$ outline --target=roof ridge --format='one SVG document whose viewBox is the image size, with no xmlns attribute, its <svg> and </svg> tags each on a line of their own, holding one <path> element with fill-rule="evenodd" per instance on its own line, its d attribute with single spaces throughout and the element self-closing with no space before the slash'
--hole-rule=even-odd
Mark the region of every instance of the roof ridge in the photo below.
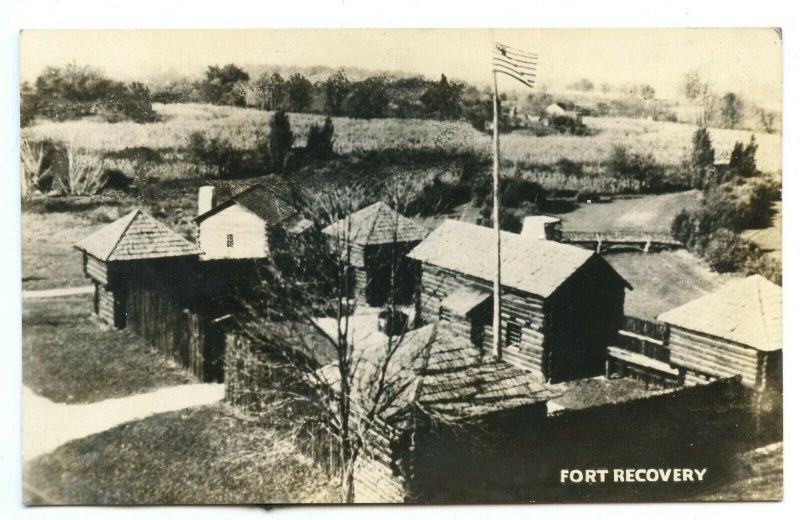
<svg viewBox="0 0 800 520">
<path fill-rule="evenodd" d="M 131 213 L 133 214 L 130 220 L 122 231 L 117 238 L 113 246 L 104 260 L 107 260 L 111 258 L 122 240 L 125 236 L 133 223 L 139 215 L 143 213 L 140 208 L 135 208 Z"/>
</svg>

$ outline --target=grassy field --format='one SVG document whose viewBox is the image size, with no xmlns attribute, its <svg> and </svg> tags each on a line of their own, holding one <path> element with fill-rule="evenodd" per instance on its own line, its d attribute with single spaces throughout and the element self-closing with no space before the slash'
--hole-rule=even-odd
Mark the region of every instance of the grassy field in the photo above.
<svg viewBox="0 0 800 520">
<path fill-rule="evenodd" d="M 702 194 L 698 191 L 689 191 L 668 194 L 639 197 L 627 199 L 616 199 L 609 203 L 582 204 L 575 210 L 561 215 L 564 230 L 598 232 L 633 231 L 669 233 L 673 218 L 683 209 L 693 209 L 699 207 L 702 201 Z"/>
<path fill-rule="evenodd" d="M 268 426 L 245 419 L 223 404 L 152 416 L 146 419 L 125 424 L 102 433 L 71 442 L 26 464 L 23 469 L 26 504 L 75 504 L 265 504 L 299 502 L 332 502 L 337 493 L 329 478 L 298 452 L 288 438 Z"/>
<path fill-rule="evenodd" d="M 625 314 L 646 319 L 652 319 L 659 314 L 710 292 L 717 288 L 726 281 L 732 279 L 730 275 L 722 275 L 712 272 L 701 260 L 684 250 L 653 253 L 613 253 L 603 256 L 635 289 L 626 293 Z"/>
<path fill-rule="evenodd" d="M 129 122 L 111 124 L 97 121 L 46 122 L 23 130 L 22 136 L 31 140 L 52 139 L 90 150 L 105 152 L 140 146 L 167 152 L 178 163 L 161 168 L 158 176 L 166 178 L 168 169 L 178 169 L 169 176 L 188 175 L 190 170 L 182 161 L 182 153 L 192 132 L 199 131 L 210 137 L 221 137 L 244 149 L 252 148 L 259 133 L 266 131 L 271 113 L 252 109 L 194 104 L 180 105 L 157 105 L 153 106 L 163 120 L 142 125 Z M 502 136 L 502 158 L 515 164 L 530 165 L 551 165 L 564 158 L 586 165 L 597 165 L 605 161 L 614 144 L 625 144 L 632 152 L 651 153 L 659 163 L 670 166 L 679 164 L 689 146 L 694 127 L 686 124 L 622 118 L 586 118 L 585 122 L 596 134 L 586 137 L 559 135 L 537 137 L 518 132 Z M 477 131 L 465 122 L 442 122 L 429 120 L 391 119 L 362 120 L 345 118 L 334 118 L 336 152 L 344 154 L 393 149 L 404 151 L 441 150 L 449 153 L 472 152 L 484 157 L 490 154 L 490 137 Z M 781 170 L 781 136 L 776 134 L 757 134 L 758 149 L 757 162 L 762 170 L 775 173 Z M 719 153 L 729 153 L 736 141 L 749 141 L 750 131 L 711 129 L 712 141 Z M 290 119 L 297 144 L 305 143 L 310 125 L 322 122 L 322 116 L 310 114 L 291 114 Z"/>
<path fill-rule="evenodd" d="M 21 216 L 22 230 L 22 282 L 24 290 L 44 289 L 85 285 L 90 283 L 83 273 L 81 253 L 73 248 L 74 244 L 109 222 L 123 215 L 126 208 L 104 206 L 91 210 L 67 213 L 61 212 L 41 213 L 23 212 Z"/>
<path fill-rule="evenodd" d="M 29 300 L 24 300 L 22 320 L 23 332 L 22 353 L 23 383 L 38 394 L 53 401 L 71 403 L 94 402 L 110 398 L 127 396 L 167 386 L 195 382 L 190 375 L 149 346 L 140 338 L 129 331 L 120 331 L 107 327 L 91 316 L 92 300 L 91 295 Z"/>
</svg>

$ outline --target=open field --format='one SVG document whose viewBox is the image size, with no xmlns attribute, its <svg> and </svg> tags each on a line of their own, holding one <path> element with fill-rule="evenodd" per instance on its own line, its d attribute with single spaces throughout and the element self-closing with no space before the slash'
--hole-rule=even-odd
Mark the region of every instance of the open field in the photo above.
<svg viewBox="0 0 800 520">
<path fill-rule="evenodd" d="M 603 256 L 635 289 L 626 293 L 625 306 L 625 314 L 645 319 L 652 319 L 659 314 L 712 291 L 728 280 L 732 279 L 730 275 L 720 275 L 711 271 L 701 260 L 684 250 L 653 253 L 612 253 Z"/>
<path fill-rule="evenodd" d="M 699 207 L 702 201 L 702 192 L 692 191 L 614 200 L 609 203 L 600 203 L 582 204 L 575 210 L 561 215 L 564 230 L 571 231 L 606 232 L 627 231 L 669 233 L 673 218 L 683 209 L 691 210 Z"/>
<path fill-rule="evenodd" d="M 116 207 L 106 206 L 100 209 L 83 212 L 63 213 L 59 212 L 45 213 L 23 212 L 21 216 L 22 228 L 22 277 L 23 289 L 28 290 L 86 285 L 89 281 L 83 273 L 81 254 L 73 246 L 77 242 L 101 227 L 124 214 Z"/>
<path fill-rule="evenodd" d="M 153 107 L 163 119 L 159 122 L 140 125 L 132 122 L 110 123 L 88 120 L 61 122 L 45 122 L 23 130 L 22 136 L 31 140 L 52 139 L 90 150 L 104 152 L 139 146 L 170 152 L 179 160 L 191 133 L 198 130 L 208 136 L 229 139 L 234 146 L 245 149 L 252 148 L 259 133 L 266 131 L 271 113 L 252 109 L 195 104 L 179 105 L 157 105 Z M 605 162 L 614 144 L 625 144 L 632 152 L 652 153 L 658 163 L 669 166 L 678 165 L 689 146 L 694 126 L 686 124 L 623 118 L 586 118 L 585 122 L 597 134 L 585 137 L 558 135 L 537 137 L 521 132 L 502 135 L 502 160 L 521 165 L 551 165 L 564 158 L 586 165 L 597 165 Z M 336 130 L 334 147 L 337 153 L 345 154 L 393 149 L 409 151 L 440 150 L 450 153 L 472 152 L 485 157 L 490 154 L 490 137 L 477 131 L 465 122 L 442 122 L 429 120 L 399 119 L 362 120 L 346 118 L 333 118 Z M 758 143 L 757 162 L 762 170 L 775 173 L 781 170 L 781 135 L 760 133 L 755 135 Z M 712 141 L 719 154 L 729 153 L 736 141 L 748 142 L 751 133 L 743 130 L 710 129 Z M 322 122 L 324 116 L 309 114 L 289 114 L 297 144 L 304 144 L 311 124 Z"/>
<path fill-rule="evenodd" d="M 246 420 L 226 405 L 220 404 L 157 415 L 138 421 L 127 423 L 107 431 L 68 443 L 52 453 L 35 459 L 24 466 L 25 502 L 29 504 L 45 503 L 66 504 L 266 504 L 296 502 L 331 502 L 336 495 L 329 479 L 296 450 L 290 440 L 265 424 Z"/>
<path fill-rule="evenodd" d="M 92 295 L 23 300 L 22 324 L 24 332 L 22 346 L 23 383 L 38 394 L 55 402 L 76 403 L 95 402 L 110 398 L 127 396 L 166 386 L 195 382 L 192 376 L 147 345 L 144 340 L 129 331 L 119 331 L 103 325 L 91 316 Z"/>
</svg>

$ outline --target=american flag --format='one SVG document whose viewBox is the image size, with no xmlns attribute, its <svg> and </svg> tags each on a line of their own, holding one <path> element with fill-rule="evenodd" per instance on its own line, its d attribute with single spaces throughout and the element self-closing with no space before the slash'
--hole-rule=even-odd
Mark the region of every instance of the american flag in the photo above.
<svg viewBox="0 0 800 520">
<path fill-rule="evenodd" d="M 531 88 L 534 86 L 534 81 L 538 56 L 535 54 L 519 50 L 500 43 L 495 43 L 492 58 L 493 72 L 504 74 L 517 80 Z"/>
</svg>

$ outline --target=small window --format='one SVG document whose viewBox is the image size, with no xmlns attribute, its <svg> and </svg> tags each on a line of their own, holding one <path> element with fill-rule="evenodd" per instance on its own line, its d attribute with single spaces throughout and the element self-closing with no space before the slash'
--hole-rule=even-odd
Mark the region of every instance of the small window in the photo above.
<svg viewBox="0 0 800 520">
<path fill-rule="evenodd" d="M 228 234 L 227 237 L 227 247 L 232 248 L 230 247 L 234 247 L 234 235 L 232 234 Z"/>
<path fill-rule="evenodd" d="M 508 322 L 506 325 L 506 346 L 517 346 L 521 343 L 522 333 L 522 328 L 520 324 L 513 322 Z"/>
<path fill-rule="evenodd" d="M 443 321 L 452 321 L 452 311 L 442 306 L 439 311 L 439 319 Z"/>
</svg>

